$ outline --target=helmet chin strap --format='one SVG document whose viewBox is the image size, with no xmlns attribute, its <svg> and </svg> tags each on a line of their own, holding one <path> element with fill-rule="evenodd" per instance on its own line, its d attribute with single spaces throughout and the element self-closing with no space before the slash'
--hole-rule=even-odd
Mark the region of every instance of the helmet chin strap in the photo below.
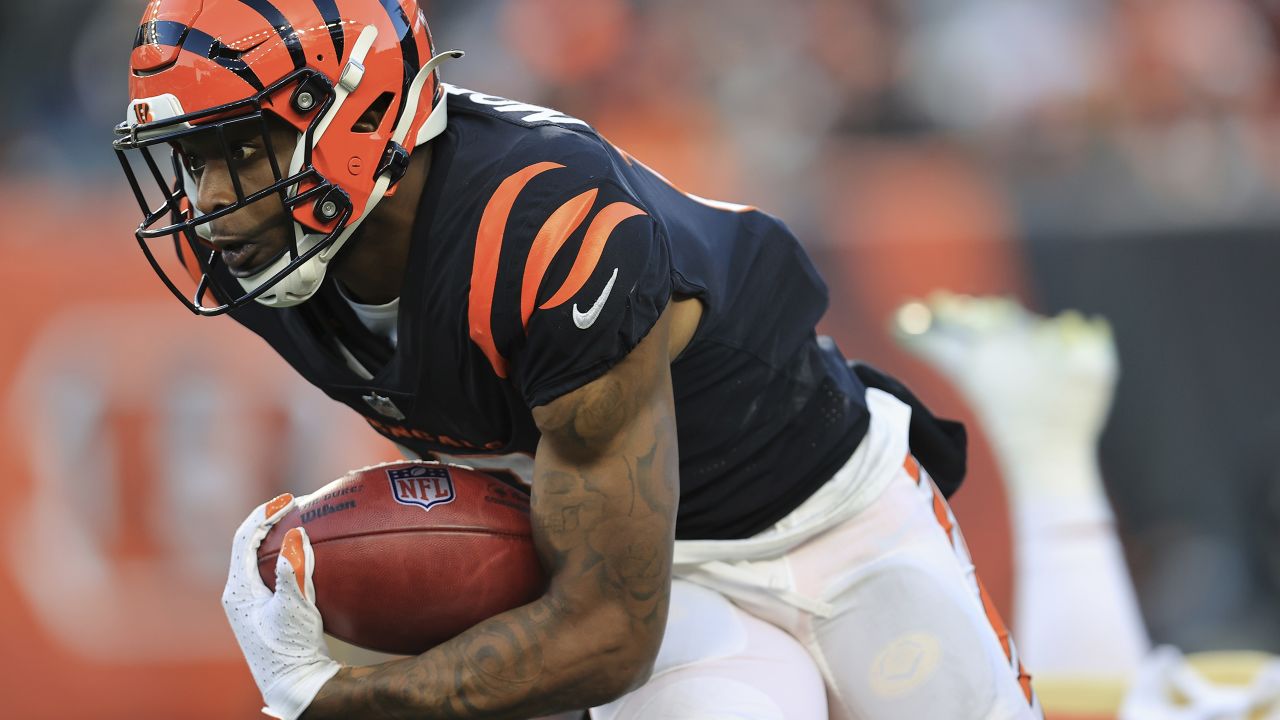
<svg viewBox="0 0 1280 720">
<path fill-rule="evenodd" d="M 376 179 L 374 187 L 361 215 L 341 228 L 336 239 L 327 247 L 257 298 L 257 302 L 271 307 L 282 308 L 296 306 L 313 296 L 323 281 L 328 265 L 367 217 L 384 197 L 391 184 L 391 178 L 385 174 Z M 353 48 L 351 57 L 336 86 L 334 103 L 313 134 L 313 147 L 318 142 L 349 95 L 355 90 L 363 73 L 362 63 L 377 35 L 377 28 L 371 25 L 363 29 Z M 453 50 L 438 54 L 421 68 L 411 84 L 405 99 L 405 108 L 393 132 L 392 141 L 403 146 L 417 113 L 423 88 L 439 66 L 448 60 L 462 57 L 462 51 Z M 447 102 L 442 100 L 435 106 L 416 137 L 413 147 L 421 145 L 441 134 L 447 126 Z M 247 291 L 251 291 L 286 267 L 294 258 L 286 252 L 261 271 L 238 281 Z M 326 233 L 307 233 L 301 224 L 295 221 L 293 225 L 298 253 L 303 254 L 328 237 Z M 301 134 L 288 170 L 290 175 L 300 172 L 305 154 L 303 146 L 305 135 Z"/>
</svg>

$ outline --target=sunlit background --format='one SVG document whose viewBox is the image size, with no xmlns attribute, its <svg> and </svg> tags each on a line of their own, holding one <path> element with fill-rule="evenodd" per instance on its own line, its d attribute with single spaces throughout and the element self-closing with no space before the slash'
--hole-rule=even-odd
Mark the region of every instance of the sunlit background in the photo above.
<svg viewBox="0 0 1280 720">
<path fill-rule="evenodd" d="M 974 441 L 970 478 L 955 503 L 982 575 L 1008 618 L 1015 618 L 1016 542 L 996 445 L 954 383 L 896 342 L 890 326 L 899 305 L 937 290 L 1012 297 L 1042 315 L 1073 308 L 1110 320 L 1121 364 L 1115 402 L 1099 449 L 1103 476 L 1149 638 L 1187 651 L 1280 649 L 1280 331 L 1274 317 L 1280 306 L 1280 53 L 1280 3 L 1243 0 L 438 0 L 424 4 L 439 49 L 461 48 L 468 56 L 445 67 L 446 82 L 556 108 L 586 121 L 689 193 L 759 206 L 783 218 L 805 242 L 831 286 L 831 309 L 822 327 L 848 354 L 891 370 L 943 414 L 967 420 Z M 252 718 L 261 704 L 217 603 L 231 532 L 247 510 L 282 488 L 307 491 L 350 468 L 390 457 L 393 452 L 355 417 L 300 382 L 262 343 L 229 320 L 187 315 L 154 278 L 131 236 L 138 215 L 110 146 L 113 125 L 125 116 L 127 60 L 144 0 L 41 0 L 0 6 L 0 479 L 0 715 L 9 718 Z"/>
</svg>

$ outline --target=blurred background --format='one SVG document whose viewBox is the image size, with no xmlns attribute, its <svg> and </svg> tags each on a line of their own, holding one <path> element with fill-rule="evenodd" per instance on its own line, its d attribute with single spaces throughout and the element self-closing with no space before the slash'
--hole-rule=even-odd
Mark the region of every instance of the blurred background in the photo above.
<svg viewBox="0 0 1280 720">
<path fill-rule="evenodd" d="M 1187 650 L 1280 650 L 1280 379 L 1277 368 L 1280 247 L 1280 2 L 1238 0 L 436 0 L 424 3 L 438 48 L 464 48 L 467 58 L 444 67 L 449 83 L 556 108 L 582 118 L 688 192 L 760 207 L 785 219 L 807 245 L 831 287 L 831 310 L 822 327 L 850 355 L 890 369 L 942 414 L 968 420 L 974 444 L 970 478 L 955 504 L 981 573 L 1008 618 L 1014 616 L 1015 553 L 1001 469 L 968 402 L 941 374 L 896 343 L 888 327 L 898 306 L 936 290 L 1008 296 L 1045 315 L 1071 307 L 1110 319 L 1120 360 L 1115 403 L 1099 447 L 1102 473 L 1149 637 Z M 360 422 L 299 381 L 264 345 L 227 319 L 196 319 L 174 302 L 151 272 L 131 235 L 139 217 L 109 144 L 127 103 L 127 60 L 144 0 L 46 0 L 0 4 L 0 66 L 9 68 L 0 120 L 0 638 L 0 715 L 18 718 L 254 718 L 260 702 L 218 606 L 231 532 L 247 510 L 280 489 L 309 490 L 346 470 L 394 455 Z"/>
</svg>

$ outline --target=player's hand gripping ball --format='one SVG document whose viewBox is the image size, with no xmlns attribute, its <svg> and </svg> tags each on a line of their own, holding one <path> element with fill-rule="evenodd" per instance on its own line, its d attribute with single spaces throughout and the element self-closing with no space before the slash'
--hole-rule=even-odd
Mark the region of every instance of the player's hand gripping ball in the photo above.
<svg viewBox="0 0 1280 720">
<path fill-rule="evenodd" d="M 487 618 L 537 599 L 547 584 L 531 538 L 529 495 L 490 476 L 463 466 L 405 461 L 356 470 L 304 498 L 274 526 L 258 548 L 257 562 L 261 579 L 274 590 L 276 558 L 288 529 L 304 527 L 314 555 L 314 596 L 326 633 L 353 644 L 381 652 L 407 655 L 420 654 Z"/>
<path fill-rule="evenodd" d="M 237 530 L 232 543 L 231 564 L 221 601 L 228 620 L 265 702 L 264 713 L 279 720 L 297 720 L 326 683 L 341 669 L 326 653 L 320 614 L 312 601 L 314 590 L 311 578 L 314 568 L 314 557 L 303 528 L 292 529 L 283 537 L 283 547 L 274 570 L 277 590 L 273 593 L 261 581 L 256 564 L 256 550 L 273 525 L 295 508 L 296 499 L 287 493 L 255 508 Z"/>
</svg>

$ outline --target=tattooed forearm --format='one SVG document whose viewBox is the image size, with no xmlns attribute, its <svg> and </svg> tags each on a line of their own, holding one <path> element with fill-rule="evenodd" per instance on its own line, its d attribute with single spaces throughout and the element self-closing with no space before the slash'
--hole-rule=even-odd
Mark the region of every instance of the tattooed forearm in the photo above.
<svg viewBox="0 0 1280 720">
<path fill-rule="evenodd" d="M 646 679 L 665 628 L 678 489 L 675 423 L 664 337 L 656 331 L 606 376 L 534 412 L 543 434 L 536 458 L 532 513 L 536 547 L 552 578 L 546 594 L 536 602 L 493 617 L 421 656 L 369 668 L 345 669 L 323 689 L 303 718 L 526 718 L 606 703 Z"/>
<path fill-rule="evenodd" d="M 546 674 L 542 642 L 559 624 L 549 604 L 540 601 L 495 617 L 421 656 L 373 667 L 345 669 L 321 691 L 303 718 L 520 718 L 542 713 L 534 707 L 558 704 L 562 691 L 555 694 L 539 693 Z M 536 695 L 544 695 L 535 702 L 528 701 Z"/>
</svg>

